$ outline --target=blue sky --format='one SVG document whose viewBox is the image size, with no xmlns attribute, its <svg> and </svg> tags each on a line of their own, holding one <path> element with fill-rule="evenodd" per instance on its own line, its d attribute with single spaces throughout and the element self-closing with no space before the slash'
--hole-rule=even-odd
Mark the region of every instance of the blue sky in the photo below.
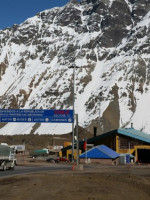
<svg viewBox="0 0 150 200">
<path fill-rule="evenodd" d="M 26 20 L 28 18 L 33 16 L 37 13 L 46 9 L 49 9 L 55 7 L 60 7 L 64 5 L 70 1 L 68 0 L 0 0 L 0 29 L 4 29 L 5 28 L 10 27 L 14 24 L 19 24 Z"/>
</svg>

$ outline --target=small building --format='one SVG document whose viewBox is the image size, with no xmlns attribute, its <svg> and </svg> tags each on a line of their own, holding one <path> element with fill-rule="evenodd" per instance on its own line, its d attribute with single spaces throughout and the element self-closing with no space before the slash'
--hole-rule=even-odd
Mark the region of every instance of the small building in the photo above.
<svg viewBox="0 0 150 200">
<path fill-rule="evenodd" d="M 135 157 L 131 154 L 120 154 L 119 157 L 119 163 L 122 164 L 134 163 L 135 161 Z"/>
<path fill-rule="evenodd" d="M 133 154 L 131 155 L 135 156 L 135 161 L 143 163 L 150 163 L 150 135 L 143 132 L 137 130 L 133 128 L 118 128 L 120 129 L 113 130 L 109 132 L 97 136 L 89 139 L 87 141 L 88 144 L 94 144 L 94 146 L 96 146 L 102 144 L 106 145 L 107 146 L 115 151 L 120 154 Z"/>
<path fill-rule="evenodd" d="M 86 163 L 87 161 L 93 163 L 97 163 L 111 165 L 115 165 L 119 164 L 119 154 L 115 152 L 115 151 L 104 145 L 100 145 L 96 146 L 86 152 L 82 153 L 79 158 L 80 158 L 80 163 Z"/>
<path fill-rule="evenodd" d="M 65 142 L 64 144 L 64 148 L 61 149 L 61 157 L 65 157 L 71 161 L 72 157 L 72 143 L 70 142 Z M 77 145 L 75 141 L 74 146 L 73 158 L 76 160 L 77 158 L 77 154 L 79 154 L 80 155 L 82 151 L 81 149 L 81 145 L 82 147 L 84 142 L 82 141 L 81 143 L 79 140 L 79 150 L 77 153 Z M 93 145 L 94 144 L 90 145 L 93 146 Z"/>
</svg>

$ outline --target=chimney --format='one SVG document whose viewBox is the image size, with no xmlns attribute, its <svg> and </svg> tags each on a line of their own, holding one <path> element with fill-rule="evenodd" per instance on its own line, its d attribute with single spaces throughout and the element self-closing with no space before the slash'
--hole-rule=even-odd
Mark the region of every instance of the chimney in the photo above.
<svg viewBox="0 0 150 200">
<path fill-rule="evenodd" d="M 94 133 L 94 137 L 98 136 L 97 135 L 97 127 L 94 127 L 93 129 Z"/>
<path fill-rule="evenodd" d="M 133 123 L 131 123 L 131 127 L 133 130 Z"/>
</svg>

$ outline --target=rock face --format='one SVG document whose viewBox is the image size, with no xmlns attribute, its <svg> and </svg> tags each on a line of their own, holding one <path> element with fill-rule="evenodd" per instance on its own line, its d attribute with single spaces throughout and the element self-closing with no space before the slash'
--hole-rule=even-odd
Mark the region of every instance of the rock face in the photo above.
<svg viewBox="0 0 150 200">
<path fill-rule="evenodd" d="M 148 132 L 150 131 L 148 108 L 149 108 L 150 74 L 150 0 L 82 0 L 79 2 L 76 0 L 72 0 L 62 8 L 55 8 L 41 12 L 32 18 L 27 19 L 24 23 L 0 31 L 0 103 L 1 108 L 10 108 L 51 109 L 72 109 L 73 89 L 73 70 L 69 68 L 72 64 L 78 66 L 76 70 L 75 91 L 76 91 L 75 110 L 79 115 L 79 123 L 83 124 L 88 122 L 88 126 L 93 127 L 96 120 L 98 123 L 98 134 L 120 127 L 128 127 L 132 120 L 135 128 Z M 0 129 L 0 134 L 40 133 L 38 134 L 51 133 L 60 134 L 72 130 L 65 127 L 61 129 L 50 124 L 45 126 L 45 124 L 35 125 L 21 125 L 21 133 L 19 124 L 11 125 L 7 124 Z"/>
</svg>

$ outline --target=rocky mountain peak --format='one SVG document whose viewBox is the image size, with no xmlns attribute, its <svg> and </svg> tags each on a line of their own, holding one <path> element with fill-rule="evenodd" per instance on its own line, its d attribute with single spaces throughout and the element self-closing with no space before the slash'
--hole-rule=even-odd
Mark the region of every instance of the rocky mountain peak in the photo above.
<svg viewBox="0 0 150 200">
<path fill-rule="evenodd" d="M 150 86 L 150 49 L 149 45 L 150 37 L 150 0 L 145 1 L 141 0 L 136 1 L 130 0 L 82 0 L 79 2 L 76 0 L 72 0 L 65 6 L 43 11 L 19 25 L 15 25 L 11 28 L 5 29 L 0 31 L 0 101 L 0 108 L 61 109 L 72 109 L 73 92 L 73 70 L 69 68 L 72 64 L 79 67 L 76 71 L 75 89 L 76 93 L 75 104 L 75 112 L 79 114 L 79 121 L 82 125 L 88 122 L 88 126 L 92 128 L 96 125 L 100 133 L 120 127 L 126 127 L 132 121 L 134 124 L 135 128 L 148 132 L 149 128 L 149 116 L 147 111 Z M 17 124 L 11 125 L 7 124 L 0 129 L 2 135 L 7 129 L 7 134 L 37 133 L 41 134 L 46 133 L 54 133 L 52 134 L 64 133 L 71 131 L 71 126 L 65 124 L 63 128 L 52 124 L 25 125 L 21 126 Z"/>
<path fill-rule="evenodd" d="M 70 3 L 75 4 L 79 4 L 79 1 L 77 0 L 70 0 Z"/>
</svg>

